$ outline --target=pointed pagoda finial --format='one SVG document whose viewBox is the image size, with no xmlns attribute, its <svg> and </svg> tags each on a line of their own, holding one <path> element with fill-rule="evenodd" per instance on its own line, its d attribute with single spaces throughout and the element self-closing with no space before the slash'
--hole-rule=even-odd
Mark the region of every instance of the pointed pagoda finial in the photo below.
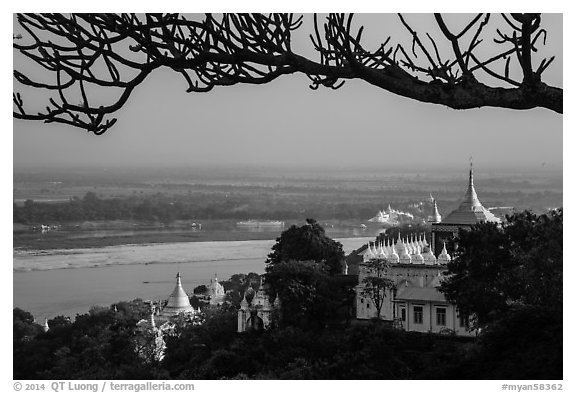
<svg viewBox="0 0 576 393">
<path fill-rule="evenodd" d="M 438 263 L 443 264 L 445 264 L 451 261 L 452 258 L 451 257 L 448 253 L 446 247 L 446 243 L 444 240 L 443 244 L 443 248 L 441 253 L 438 257 Z"/>
<path fill-rule="evenodd" d="M 243 299 L 242 300 L 240 304 L 240 308 L 243 310 L 247 310 L 249 305 L 249 304 L 246 298 L 246 295 L 247 289 L 244 293 Z"/>
<path fill-rule="evenodd" d="M 472 156 L 470 156 L 470 166 L 469 179 L 469 183 L 472 187 L 473 185 L 473 163 Z"/>
</svg>

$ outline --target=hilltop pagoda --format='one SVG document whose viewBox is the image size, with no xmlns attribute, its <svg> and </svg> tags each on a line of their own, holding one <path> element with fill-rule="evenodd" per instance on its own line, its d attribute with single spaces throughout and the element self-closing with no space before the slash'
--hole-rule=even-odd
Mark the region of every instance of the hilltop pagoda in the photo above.
<svg viewBox="0 0 576 393">
<path fill-rule="evenodd" d="M 182 286 L 180 273 L 178 271 L 176 278 L 176 285 L 174 289 L 169 297 L 166 305 L 161 312 L 162 316 L 168 318 L 176 316 L 182 313 L 194 313 L 195 311 L 191 305 L 188 296 L 184 290 Z"/>
</svg>

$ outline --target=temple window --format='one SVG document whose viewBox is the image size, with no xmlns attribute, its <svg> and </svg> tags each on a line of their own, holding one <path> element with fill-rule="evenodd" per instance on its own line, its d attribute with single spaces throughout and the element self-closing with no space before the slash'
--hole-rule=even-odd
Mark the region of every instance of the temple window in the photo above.
<svg viewBox="0 0 576 393">
<path fill-rule="evenodd" d="M 421 306 L 414 306 L 413 311 L 414 319 L 414 323 L 417 324 L 422 324 L 423 322 L 423 307 Z"/>
<path fill-rule="evenodd" d="M 436 311 L 436 325 L 439 326 L 446 326 L 446 308 L 437 308 Z"/>
</svg>

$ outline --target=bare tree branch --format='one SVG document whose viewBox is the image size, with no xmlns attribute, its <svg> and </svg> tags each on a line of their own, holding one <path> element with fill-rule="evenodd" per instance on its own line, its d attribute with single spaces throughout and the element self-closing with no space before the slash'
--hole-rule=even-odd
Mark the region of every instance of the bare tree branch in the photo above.
<svg viewBox="0 0 576 393">
<path fill-rule="evenodd" d="M 17 19 L 23 34 L 13 34 L 13 47 L 52 77 L 43 77 L 37 80 L 19 70 L 13 70 L 16 84 L 58 94 L 48 99 L 49 105 L 39 113 L 31 114 L 20 92 L 13 93 L 14 118 L 69 124 L 101 135 L 117 121 L 108 117 L 123 107 L 135 89 L 155 70 L 161 67 L 169 68 L 183 77 L 187 92 L 207 92 L 218 86 L 268 83 L 285 74 L 304 73 L 311 81 L 311 88 L 316 89 L 321 86 L 336 89 L 342 87 L 346 80 L 359 79 L 395 94 L 427 103 L 443 104 L 456 110 L 489 106 L 514 109 L 547 108 L 559 113 L 563 111 L 562 89 L 549 86 L 541 81 L 542 75 L 555 58 L 542 59 L 534 71 L 532 53 L 537 51 L 536 42 L 546 43 L 546 31 L 540 27 L 540 14 L 515 14 L 503 16 L 504 26 L 497 28 L 494 44 L 507 46 L 490 58 L 482 59 L 476 52 L 490 18 L 489 14 L 478 14 L 459 32 L 452 32 L 440 14 L 435 15 L 436 23 L 452 50 L 451 56 L 445 58 L 438 45 L 438 39 L 426 32 L 430 47 L 425 44 L 404 16 L 399 15 L 400 22 L 412 36 L 410 55 L 401 43 L 392 44 L 389 36 L 373 52 L 362 45 L 364 26 L 355 27 L 354 14 L 327 14 L 322 25 L 315 14 L 310 40 L 318 55 L 316 60 L 294 53 L 292 46 L 292 32 L 303 25 L 303 17 L 290 14 L 225 14 L 217 17 L 208 13 L 196 21 L 177 14 L 18 14 Z M 522 72 L 522 80 L 513 79 L 510 73 L 510 55 L 515 53 Z M 479 72 L 513 87 L 489 86 L 480 82 L 475 75 Z M 111 93 L 100 103 L 91 92 L 95 89 L 106 89 Z M 495 71 L 500 65 L 503 73 Z"/>
</svg>

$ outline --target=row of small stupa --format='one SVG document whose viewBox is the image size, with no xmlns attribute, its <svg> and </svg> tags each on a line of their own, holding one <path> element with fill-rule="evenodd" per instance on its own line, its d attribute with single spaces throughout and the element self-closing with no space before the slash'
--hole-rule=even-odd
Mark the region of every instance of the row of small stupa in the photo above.
<svg viewBox="0 0 576 393">
<path fill-rule="evenodd" d="M 408 237 L 402 239 L 399 234 L 398 238 L 395 243 L 393 240 L 386 239 L 378 242 L 369 242 L 367 250 L 364 254 L 364 261 L 375 259 L 385 259 L 391 263 L 414 264 L 424 264 L 429 265 L 446 264 L 451 261 L 451 257 L 447 252 L 445 244 L 440 255 L 436 258 L 432 251 L 430 246 L 426 240 L 424 235 Z"/>
</svg>

